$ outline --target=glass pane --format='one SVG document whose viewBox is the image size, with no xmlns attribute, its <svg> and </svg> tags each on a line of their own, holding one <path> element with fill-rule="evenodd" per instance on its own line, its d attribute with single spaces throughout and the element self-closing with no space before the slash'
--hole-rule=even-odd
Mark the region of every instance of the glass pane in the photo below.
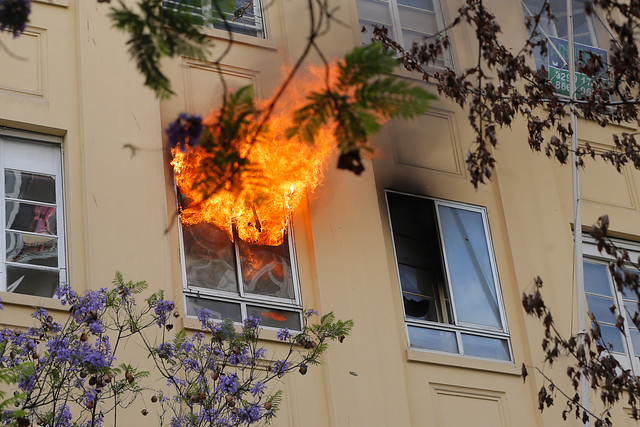
<svg viewBox="0 0 640 427">
<path fill-rule="evenodd" d="M 634 323 L 633 320 L 635 313 L 639 311 L 638 304 L 635 302 L 624 301 L 624 306 L 626 315 L 626 319 L 628 323 L 628 328 L 632 329 L 633 330 L 637 330 L 637 328 Z"/>
<path fill-rule="evenodd" d="M 617 316 L 617 310 L 612 313 L 610 310 L 610 306 L 615 305 L 613 298 L 608 298 L 591 295 L 586 296 L 588 307 L 589 312 L 593 313 L 595 317 L 598 322 L 606 322 L 615 325 Z"/>
<path fill-rule="evenodd" d="M 403 293 L 403 301 L 406 317 L 436 322 L 442 322 L 438 315 L 437 308 L 437 302 L 435 299 L 421 298 L 416 296 Z"/>
<path fill-rule="evenodd" d="M 7 265 L 7 292 L 11 292 L 52 298 L 59 284 L 59 272 L 48 270 L 37 270 L 33 269 Z"/>
<path fill-rule="evenodd" d="M 55 178 L 49 176 L 41 175 L 25 172 L 9 170 L 5 170 L 5 197 L 42 202 L 56 204 Z"/>
<path fill-rule="evenodd" d="M 27 264 L 55 267 L 58 267 L 58 249 L 56 237 L 40 236 L 10 232 L 6 232 L 6 260 L 10 262 L 17 262 Z"/>
<path fill-rule="evenodd" d="M 388 28 L 392 28 L 391 17 L 388 3 L 374 0 L 357 0 L 358 17 L 364 20 L 377 24 L 381 24 Z"/>
<path fill-rule="evenodd" d="M 278 246 L 256 246 L 238 239 L 238 244 L 240 256 L 244 290 L 245 292 L 264 296 L 270 296 L 294 300 L 295 296 L 288 240 L 286 236 L 284 242 Z"/>
<path fill-rule="evenodd" d="M 399 8 L 400 22 L 402 28 L 412 30 L 423 35 L 430 34 L 435 34 L 437 31 L 437 27 L 435 14 L 430 12 L 420 12 L 415 10 L 415 9 Z"/>
<path fill-rule="evenodd" d="M 412 237 L 407 237 L 394 234 L 394 241 L 396 249 L 396 255 L 398 263 L 407 265 L 411 265 L 426 271 L 430 271 L 434 274 L 441 274 L 442 270 L 442 264 L 439 245 L 437 245 L 438 241 L 432 242 L 422 239 L 422 236 L 417 235 Z"/>
<path fill-rule="evenodd" d="M 480 213 L 443 206 L 438 206 L 439 210 L 445 247 L 446 258 L 448 263 L 455 309 L 459 322 L 502 328 L 502 325 L 485 233 L 482 217 Z"/>
<path fill-rule="evenodd" d="M 436 289 L 438 285 L 435 277 L 427 271 L 407 265 L 399 264 L 398 266 L 402 290 L 408 292 L 410 292 L 434 298 L 437 296 Z"/>
<path fill-rule="evenodd" d="M 630 337 L 631 337 L 634 354 L 637 356 L 640 356 L 640 332 L 636 329 L 634 329 L 630 331 Z"/>
<path fill-rule="evenodd" d="M 186 296 L 186 307 L 187 315 L 192 316 L 197 316 L 201 309 L 205 309 L 210 310 L 213 314 L 214 318 L 222 320 L 225 319 L 229 319 L 235 322 L 241 322 L 242 318 L 240 305 L 223 301 L 215 300 L 202 297 L 196 297 Z"/>
<path fill-rule="evenodd" d="M 455 334 L 454 332 L 408 326 L 408 330 L 410 346 L 415 347 L 451 353 L 458 353 L 458 348 Z"/>
<path fill-rule="evenodd" d="M 612 347 L 612 351 L 621 353 L 625 353 L 625 347 L 623 343 L 623 338 L 621 333 L 616 327 L 604 325 L 600 325 L 601 332 L 601 336 L 602 340 L 601 344 L 603 344 L 608 348 Z"/>
<path fill-rule="evenodd" d="M 248 35 L 256 37 L 262 36 L 261 27 L 261 17 L 257 15 L 253 0 L 235 0 L 233 11 L 230 13 L 225 12 L 224 17 L 230 30 L 236 33 Z M 216 16 L 213 27 L 224 30 L 228 30 L 219 15 Z M 215 13 L 214 8 L 211 12 Z"/>
<path fill-rule="evenodd" d="M 235 270 L 235 254 L 233 244 L 222 230 L 214 225 L 206 223 L 201 223 L 182 227 L 183 242 L 187 280 L 188 286 L 198 287 L 238 293 L 237 280 Z"/>
<path fill-rule="evenodd" d="M 509 349 L 507 340 L 486 337 L 474 335 L 461 334 L 462 338 L 462 344 L 465 356 L 466 355 L 501 360 L 510 361 Z"/>
<path fill-rule="evenodd" d="M 623 269 L 622 272 L 625 282 L 629 280 L 632 284 L 638 280 L 638 272 L 634 270 L 627 269 Z M 621 293 L 625 299 L 630 299 L 635 301 L 638 297 L 634 291 L 627 287 L 622 287 Z"/>
<path fill-rule="evenodd" d="M 583 262 L 584 270 L 584 284 L 586 292 L 609 296 L 613 296 L 609 280 L 608 266 L 601 264 L 597 264 L 589 262 Z"/>
<path fill-rule="evenodd" d="M 288 311 L 267 307 L 247 306 L 247 315 L 250 316 L 262 318 L 261 325 L 278 328 L 288 328 L 292 330 L 301 330 L 300 315 L 298 312 Z"/>
<path fill-rule="evenodd" d="M 417 8 L 426 10 L 433 11 L 435 10 L 434 5 L 432 0 L 398 0 L 398 4 Z"/>
<path fill-rule="evenodd" d="M 56 212 L 56 208 L 54 207 L 35 205 L 26 203 L 12 202 L 7 201 L 5 205 L 6 207 L 6 227 L 14 230 L 55 235 L 57 231 Z"/>
</svg>

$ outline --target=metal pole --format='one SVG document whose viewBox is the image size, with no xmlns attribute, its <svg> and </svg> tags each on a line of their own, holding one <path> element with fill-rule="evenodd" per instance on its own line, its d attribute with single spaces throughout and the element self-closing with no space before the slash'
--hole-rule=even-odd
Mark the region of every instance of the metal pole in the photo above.
<svg viewBox="0 0 640 427">
<path fill-rule="evenodd" d="M 584 280 L 582 246 L 581 206 L 579 172 L 576 153 L 578 148 L 577 121 L 575 111 L 576 90 L 575 77 L 575 59 L 572 0 L 567 0 L 568 63 L 569 73 L 570 120 L 572 132 L 571 141 L 572 157 L 571 155 L 572 171 L 573 193 L 574 225 L 574 255 L 575 277 L 576 284 L 578 339 L 579 346 L 584 346 L 586 331 L 586 303 L 584 291 Z M 589 410 L 589 384 L 585 375 L 581 373 L 580 382 L 580 390 L 581 404 L 584 410 Z M 587 427 L 591 424 L 587 420 L 583 425 Z"/>
</svg>

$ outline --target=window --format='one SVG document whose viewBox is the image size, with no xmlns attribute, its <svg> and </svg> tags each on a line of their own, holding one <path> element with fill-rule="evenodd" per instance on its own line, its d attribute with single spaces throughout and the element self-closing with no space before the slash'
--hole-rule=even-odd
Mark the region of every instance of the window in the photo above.
<svg viewBox="0 0 640 427">
<path fill-rule="evenodd" d="M 590 237 L 586 237 L 584 247 L 584 285 L 588 311 L 593 314 L 598 322 L 601 330 L 602 344 L 606 345 L 625 369 L 632 369 L 636 374 L 640 373 L 640 332 L 632 320 L 634 314 L 638 309 L 637 297 L 634 292 L 618 291 L 613 278 L 608 267 L 609 258 L 599 253 L 595 243 Z M 617 241 L 616 245 L 627 250 L 631 259 L 637 259 L 640 254 L 640 245 L 627 242 Z M 625 334 L 621 332 L 615 325 L 618 314 L 623 313 Z M 640 273 L 629 269 L 635 273 Z M 613 313 L 610 308 L 614 308 Z"/>
<path fill-rule="evenodd" d="M 478 207 L 390 191 L 386 194 L 409 342 L 411 347 L 456 354 L 508 361 L 512 360 L 510 345 L 485 209 Z"/>
<path fill-rule="evenodd" d="M 600 20 L 593 14 L 588 16 L 585 12 L 584 0 L 573 0 L 572 8 L 573 12 L 574 39 L 575 43 L 596 47 L 600 46 L 599 39 L 599 34 L 603 34 L 604 30 L 604 26 Z M 546 14 L 543 13 L 538 29 L 538 33 L 541 33 L 542 38 L 556 37 L 566 40 L 568 36 L 567 27 L 567 4 L 566 0 L 550 0 L 551 11 L 555 17 L 553 21 L 546 19 Z M 522 5 L 524 10 L 525 16 L 533 16 L 541 11 L 544 0 L 522 0 Z M 534 53 L 537 68 L 540 69 L 543 65 L 547 68 L 547 57 L 542 55 L 538 49 Z"/>
<path fill-rule="evenodd" d="M 248 316 L 261 317 L 263 326 L 301 330 L 301 301 L 295 260 L 295 256 L 290 227 L 283 243 L 279 246 L 260 246 L 247 243 L 239 239 L 236 234 L 233 243 L 220 228 L 207 222 L 193 225 L 181 225 L 183 256 L 183 278 L 185 285 L 186 310 L 188 315 L 196 316 L 199 310 L 204 308 L 212 311 L 217 318 L 240 322 Z"/>
<path fill-rule="evenodd" d="M 52 138 L 40 137 L 36 140 L 32 134 L 5 131 L 0 134 L 0 163 L 2 170 L 0 177 L 0 187 L 3 191 L 2 196 L 4 200 L 0 208 L 0 222 L 5 226 L 2 236 L 4 240 L 5 254 L 0 265 L 0 290 L 10 292 L 48 297 L 52 297 L 60 282 L 66 280 L 65 257 L 61 146 Z"/>
<path fill-rule="evenodd" d="M 439 0 L 357 0 L 359 23 L 368 30 L 362 33 L 362 41 L 365 45 L 371 41 L 373 26 L 383 26 L 387 28 L 391 37 L 399 43 L 406 49 L 411 49 L 414 42 L 419 42 L 425 37 L 433 36 L 445 27 L 442 10 Z M 443 58 L 438 60 L 435 65 L 438 69 L 447 66 L 452 66 L 452 59 L 448 51 Z"/>
<path fill-rule="evenodd" d="M 266 38 L 262 13 L 262 6 L 260 0 L 233 0 L 233 10 L 228 12 L 222 12 L 231 32 L 262 38 Z M 189 11 L 198 18 L 207 23 L 211 26 L 218 29 L 227 30 L 224 21 L 218 17 L 217 11 L 215 10 L 211 0 L 163 0 L 163 6 L 174 9 Z"/>
</svg>

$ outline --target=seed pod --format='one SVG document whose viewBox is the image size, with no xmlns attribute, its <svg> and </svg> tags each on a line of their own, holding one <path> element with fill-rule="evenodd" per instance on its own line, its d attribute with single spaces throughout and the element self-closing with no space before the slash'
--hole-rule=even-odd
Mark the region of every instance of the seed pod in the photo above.
<svg viewBox="0 0 640 427">
<path fill-rule="evenodd" d="M 226 394 L 225 397 L 226 401 L 229 406 L 234 406 L 235 404 L 233 396 L 229 394 Z"/>
<path fill-rule="evenodd" d="M 156 403 L 158 400 L 157 396 L 155 395 L 154 394 L 151 398 L 151 402 L 154 403 Z"/>
<path fill-rule="evenodd" d="M 83 368 L 80 372 L 79 376 L 84 379 L 85 378 L 88 376 L 88 372 L 87 370 Z"/>
<path fill-rule="evenodd" d="M 92 386 L 96 384 L 97 380 L 98 379 L 94 376 L 92 376 L 89 380 L 89 385 Z"/>
<path fill-rule="evenodd" d="M 109 374 L 105 374 L 102 378 L 103 382 L 106 383 L 110 383 L 112 380 L 111 376 Z"/>
<path fill-rule="evenodd" d="M 129 384 L 131 384 L 134 380 L 135 379 L 132 373 L 128 371 L 125 373 L 125 377 Z"/>
<path fill-rule="evenodd" d="M 339 343 L 343 343 L 344 339 L 345 341 L 346 336 L 343 334 L 339 336 L 338 339 Z"/>
<path fill-rule="evenodd" d="M 167 324 L 166 323 L 165 328 L 169 331 L 173 329 L 173 325 L 171 324 Z"/>
<path fill-rule="evenodd" d="M 47 316 L 46 321 L 47 323 L 51 323 L 53 322 L 53 318 L 50 314 L 49 316 Z"/>
<path fill-rule="evenodd" d="M 308 369 L 306 364 L 301 364 L 299 368 L 299 370 L 300 374 L 305 375 L 307 373 L 307 369 Z"/>
<path fill-rule="evenodd" d="M 147 409 L 143 409 L 141 412 L 143 416 L 146 416 L 148 414 L 148 410 Z"/>
<path fill-rule="evenodd" d="M 180 317 L 180 315 L 178 311 L 176 309 L 173 313 L 174 318 L 176 318 Z"/>
<path fill-rule="evenodd" d="M 94 402 L 92 401 L 88 401 L 90 402 L 87 402 L 86 406 L 88 409 L 92 409 L 94 406 Z"/>
<path fill-rule="evenodd" d="M 219 377 L 219 373 L 216 371 L 211 374 L 211 377 L 213 381 L 217 381 Z"/>
<path fill-rule="evenodd" d="M 83 332 L 80 337 L 80 339 L 82 342 L 86 342 L 88 339 L 87 333 Z"/>
<path fill-rule="evenodd" d="M 264 403 L 264 407 L 267 411 L 271 410 L 272 406 L 272 402 L 270 401 L 268 401 Z"/>
<path fill-rule="evenodd" d="M 236 355 L 239 355 L 240 354 L 242 350 L 241 347 L 237 346 L 235 346 L 233 350 Z"/>
</svg>

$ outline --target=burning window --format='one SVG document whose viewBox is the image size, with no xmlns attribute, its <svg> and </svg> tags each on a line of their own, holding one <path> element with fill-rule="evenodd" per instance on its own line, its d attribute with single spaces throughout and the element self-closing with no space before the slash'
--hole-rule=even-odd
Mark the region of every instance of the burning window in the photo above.
<svg viewBox="0 0 640 427">
<path fill-rule="evenodd" d="M 262 6 L 260 0 L 233 0 L 233 10 L 226 10 L 221 13 L 224 15 L 224 22 L 221 18 L 211 0 L 164 0 L 162 5 L 166 8 L 188 11 L 198 18 L 202 19 L 202 24 L 208 24 L 213 27 L 218 29 L 231 31 L 235 33 L 248 35 L 253 37 L 266 38 L 262 13 Z"/>
<path fill-rule="evenodd" d="M 411 347 L 478 357 L 508 361 L 512 360 L 506 322 L 491 243 L 485 208 L 388 191 L 386 193 L 409 341 Z"/>
<path fill-rule="evenodd" d="M 301 304 L 291 232 L 290 226 L 282 243 L 276 246 L 258 245 L 248 243 L 240 239 L 234 226 L 232 242 L 224 231 L 215 225 L 207 222 L 203 222 L 191 225 L 181 225 L 183 245 L 183 268 L 187 314 L 195 317 L 200 309 L 209 309 L 220 319 L 230 319 L 238 323 L 248 316 L 260 317 L 264 326 L 297 330 L 301 328 Z"/>
<path fill-rule="evenodd" d="M 0 222 L 5 227 L 1 237 L 4 239 L 5 255 L 0 263 L 0 291 L 48 297 L 52 297 L 60 282 L 65 280 L 65 255 L 62 195 L 62 168 L 61 149 L 59 144 L 42 142 L 40 137 L 35 141 L 32 134 L 4 131 L 0 135 L 0 165 L 2 169 L 0 176 L 0 185 L 3 200 L 0 206 Z"/>
</svg>

